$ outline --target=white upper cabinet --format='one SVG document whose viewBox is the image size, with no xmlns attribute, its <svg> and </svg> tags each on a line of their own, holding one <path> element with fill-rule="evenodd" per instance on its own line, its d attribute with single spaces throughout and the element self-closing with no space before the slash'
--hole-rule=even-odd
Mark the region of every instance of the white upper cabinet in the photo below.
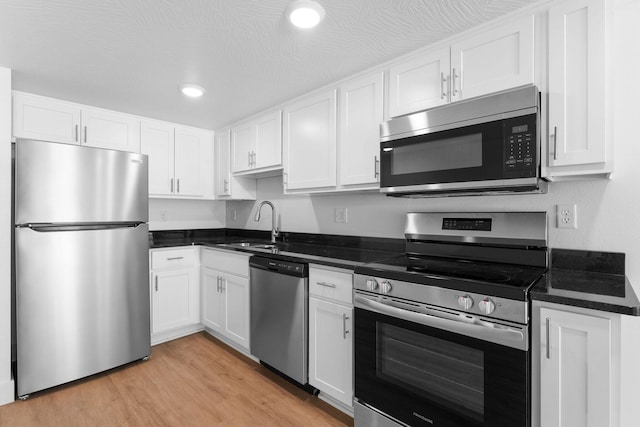
<svg viewBox="0 0 640 427">
<path fill-rule="evenodd" d="M 391 66 L 389 73 L 390 79 L 389 98 L 389 116 L 394 117 L 449 103 L 448 88 L 448 79 L 450 71 L 450 49 L 447 47 L 415 57 Z"/>
<path fill-rule="evenodd" d="M 323 93 L 308 97 L 285 107 L 283 115 L 283 136 L 284 170 L 283 180 L 285 192 L 293 190 L 310 190 L 336 186 L 336 90 L 331 90 Z"/>
<path fill-rule="evenodd" d="M 96 109 L 54 99 L 17 92 L 13 93 L 13 137 L 35 139 L 54 142 L 85 145 L 102 148 L 133 152 L 140 152 L 140 120 L 133 116 L 100 109 Z"/>
<path fill-rule="evenodd" d="M 339 186 L 368 185 L 367 188 L 378 188 L 379 176 L 379 132 L 380 124 L 383 120 L 383 86 L 384 76 L 383 72 L 379 72 L 347 83 L 340 87 L 340 129 L 338 145 L 339 149 Z"/>
<path fill-rule="evenodd" d="M 214 155 L 215 163 L 215 197 L 222 199 L 231 199 L 252 200 L 256 200 L 256 180 L 252 178 L 242 177 L 236 177 L 231 174 L 231 136 L 230 129 L 226 129 L 215 133 L 215 151 Z"/>
<path fill-rule="evenodd" d="M 142 142 L 141 147 L 142 153 L 149 155 L 149 193 L 151 197 L 209 198 L 213 198 L 214 175 L 213 136 L 211 132 L 199 129 L 175 126 L 169 123 L 146 120 L 142 123 L 141 130 Z"/>
<path fill-rule="evenodd" d="M 140 120 L 126 115 L 106 111 L 87 108 L 83 108 L 81 113 L 82 125 L 82 129 L 81 133 L 82 137 L 81 144 L 94 147 L 133 152 L 140 152 Z"/>
<path fill-rule="evenodd" d="M 612 148 L 608 132 L 610 119 L 606 93 L 607 59 L 606 55 L 608 2 L 601 0 L 569 0 L 553 6 L 549 11 L 548 89 L 549 93 L 549 110 L 548 167 L 546 174 L 548 178 L 592 175 L 607 178 L 612 170 Z"/>
<path fill-rule="evenodd" d="M 13 136 L 19 138 L 42 140 L 63 143 L 80 144 L 80 131 L 81 109 L 76 105 L 51 99 L 15 92 L 13 92 Z"/>
<path fill-rule="evenodd" d="M 281 169 L 282 165 L 282 118 L 281 111 L 279 110 L 261 116 L 244 123 L 235 126 L 231 128 L 232 151 L 232 172 L 237 173 L 262 173 L 267 171 Z"/>
<path fill-rule="evenodd" d="M 148 155 L 148 176 L 149 182 L 148 187 L 149 195 L 154 196 L 172 195 L 174 187 L 174 127 L 167 123 L 152 121 L 143 121 L 141 125 L 141 152 Z"/>
<path fill-rule="evenodd" d="M 390 68 L 389 106 L 389 116 L 394 117 L 430 108 L 451 102 L 478 96 L 534 82 L 534 15 L 527 15 L 508 23 L 504 23 L 475 33 L 459 40 L 447 47 L 421 53 L 406 60 L 393 64 Z"/>
<path fill-rule="evenodd" d="M 466 99 L 527 84 L 534 83 L 534 15 L 528 15 L 508 23 L 502 23 L 489 30 L 484 30 L 451 45 L 451 101 Z"/>
</svg>

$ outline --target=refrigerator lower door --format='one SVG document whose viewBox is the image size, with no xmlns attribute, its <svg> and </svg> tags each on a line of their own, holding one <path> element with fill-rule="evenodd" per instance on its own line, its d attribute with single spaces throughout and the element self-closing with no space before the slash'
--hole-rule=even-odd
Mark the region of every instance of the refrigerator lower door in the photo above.
<svg viewBox="0 0 640 427">
<path fill-rule="evenodd" d="M 15 233 L 16 251 L 17 395 L 22 396 L 113 368 L 150 355 L 150 320 L 148 241 L 148 225 L 142 224 L 136 227 L 128 227 L 97 230 L 39 232 L 26 228 L 17 228 Z"/>
</svg>

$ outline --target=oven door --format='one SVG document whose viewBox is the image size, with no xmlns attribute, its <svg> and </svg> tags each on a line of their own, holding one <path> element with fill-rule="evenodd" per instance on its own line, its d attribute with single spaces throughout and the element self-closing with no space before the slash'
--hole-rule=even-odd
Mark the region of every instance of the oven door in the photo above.
<svg viewBox="0 0 640 427">
<path fill-rule="evenodd" d="M 433 193 L 443 192 L 452 193 L 459 191 L 471 192 L 492 189 L 528 187 L 535 188 L 538 184 L 538 146 L 536 138 L 536 114 L 481 123 L 439 131 L 385 140 L 381 141 L 381 174 L 380 183 L 381 191 L 390 195 L 399 195 L 416 192 Z"/>
<path fill-rule="evenodd" d="M 523 325 L 520 329 L 473 318 L 463 313 L 457 315 L 445 310 L 440 316 L 437 309 L 416 305 L 415 310 L 407 309 L 412 304 L 390 298 L 355 294 L 355 396 L 357 402 L 410 426 L 468 427 L 530 426 L 530 415 L 528 333 Z M 371 422 L 360 420 L 356 415 L 356 426 Z"/>
</svg>

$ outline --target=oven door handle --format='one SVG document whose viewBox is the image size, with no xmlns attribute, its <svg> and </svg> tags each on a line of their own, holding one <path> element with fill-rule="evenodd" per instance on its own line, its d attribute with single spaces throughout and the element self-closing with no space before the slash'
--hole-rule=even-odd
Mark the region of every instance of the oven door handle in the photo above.
<svg viewBox="0 0 640 427">
<path fill-rule="evenodd" d="M 521 330 L 500 324 L 481 320 L 473 318 L 469 320 L 463 320 L 461 316 L 459 320 L 440 317 L 434 315 L 421 313 L 397 307 L 357 294 L 354 297 L 354 304 L 356 307 L 427 326 L 433 327 L 455 333 L 460 334 L 506 346 L 526 351 L 528 348 L 528 335 L 525 327 Z"/>
</svg>

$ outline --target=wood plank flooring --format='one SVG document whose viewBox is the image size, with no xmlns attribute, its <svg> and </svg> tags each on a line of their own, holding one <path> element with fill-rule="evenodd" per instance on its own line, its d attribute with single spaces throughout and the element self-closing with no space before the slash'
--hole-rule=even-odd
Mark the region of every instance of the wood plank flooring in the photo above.
<svg viewBox="0 0 640 427">
<path fill-rule="evenodd" d="M 203 332 L 152 347 L 151 358 L 145 362 L 138 362 L 80 381 L 48 391 L 34 394 L 28 401 L 18 401 L 0 407 L 0 427 L 113 426 L 353 426 L 353 419 L 281 378 L 270 371 Z"/>
</svg>

